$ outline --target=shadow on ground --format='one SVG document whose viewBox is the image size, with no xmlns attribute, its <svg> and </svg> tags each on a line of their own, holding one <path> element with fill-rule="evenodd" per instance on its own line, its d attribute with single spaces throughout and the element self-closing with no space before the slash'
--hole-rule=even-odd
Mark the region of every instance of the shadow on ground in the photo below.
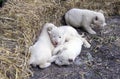
<svg viewBox="0 0 120 79">
<path fill-rule="evenodd" d="M 53 64 L 48 68 L 44 69 L 35 68 L 31 68 L 31 69 L 34 73 L 32 77 L 29 79 L 120 79 L 120 16 L 115 16 L 108 19 L 107 18 L 107 23 L 108 25 L 101 30 L 101 33 L 100 30 L 96 29 L 94 30 L 98 31 L 98 34 L 96 35 L 91 35 L 87 33 L 85 33 L 85 34 L 90 42 L 92 46 L 90 49 L 83 48 L 83 49 L 80 56 L 76 58 L 76 59 L 73 65 L 67 66 L 65 66 L 59 67 Z M 79 30 L 78 30 L 79 32 L 81 31 Z"/>
</svg>

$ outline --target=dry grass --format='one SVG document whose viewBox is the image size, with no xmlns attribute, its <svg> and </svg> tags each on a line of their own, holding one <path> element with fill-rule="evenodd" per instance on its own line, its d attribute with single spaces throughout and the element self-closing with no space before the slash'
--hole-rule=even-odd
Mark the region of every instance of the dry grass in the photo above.
<svg viewBox="0 0 120 79">
<path fill-rule="evenodd" d="M 86 8 L 94 10 L 98 10 L 100 9 L 104 10 L 106 15 L 109 15 L 120 14 L 119 8 L 120 6 L 120 1 L 116 0 L 91 0 L 68 0 L 9 0 L 4 7 L 0 9 L 0 79 L 27 79 L 32 73 L 27 63 L 29 56 L 28 50 L 29 46 L 33 44 L 40 32 L 40 30 L 43 24 L 47 22 L 51 22 L 57 25 L 61 25 L 60 20 L 61 20 L 61 16 L 63 16 L 66 11 L 74 7 L 82 8 Z"/>
</svg>

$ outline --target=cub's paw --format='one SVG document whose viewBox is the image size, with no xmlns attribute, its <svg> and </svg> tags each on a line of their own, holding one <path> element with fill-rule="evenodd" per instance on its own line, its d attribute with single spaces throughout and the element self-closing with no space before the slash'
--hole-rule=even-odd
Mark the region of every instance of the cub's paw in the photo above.
<svg viewBox="0 0 120 79">
<path fill-rule="evenodd" d="M 89 31 L 88 33 L 92 34 L 96 34 L 96 32 L 94 31 Z"/>
<path fill-rule="evenodd" d="M 43 64 L 38 66 L 41 68 L 46 68 L 50 66 L 52 64 L 50 63 L 45 63 Z"/>
</svg>

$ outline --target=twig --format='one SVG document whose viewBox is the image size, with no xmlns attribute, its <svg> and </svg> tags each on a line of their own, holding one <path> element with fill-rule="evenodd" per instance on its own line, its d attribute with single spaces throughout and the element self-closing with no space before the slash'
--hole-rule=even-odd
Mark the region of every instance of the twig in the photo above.
<svg viewBox="0 0 120 79">
<path fill-rule="evenodd" d="M 4 17 L 0 17 L 1 20 L 5 20 L 16 21 L 12 18 Z"/>
</svg>

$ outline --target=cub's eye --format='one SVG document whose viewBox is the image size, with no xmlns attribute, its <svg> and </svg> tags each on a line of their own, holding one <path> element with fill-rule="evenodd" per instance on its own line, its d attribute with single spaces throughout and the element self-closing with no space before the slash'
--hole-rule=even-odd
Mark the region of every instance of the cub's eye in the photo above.
<svg viewBox="0 0 120 79">
<path fill-rule="evenodd" d="M 98 17 L 96 15 L 95 20 L 98 20 Z"/>
<path fill-rule="evenodd" d="M 61 38 L 61 36 L 58 37 Z"/>
<path fill-rule="evenodd" d="M 65 42 L 68 42 L 68 40 L 65 40 Z"/>
<path fill-rule="evenodd" d="M 72 59 L 68 59 L 69 62 L 73 62 L 73 60 Z"/>
</svg>

